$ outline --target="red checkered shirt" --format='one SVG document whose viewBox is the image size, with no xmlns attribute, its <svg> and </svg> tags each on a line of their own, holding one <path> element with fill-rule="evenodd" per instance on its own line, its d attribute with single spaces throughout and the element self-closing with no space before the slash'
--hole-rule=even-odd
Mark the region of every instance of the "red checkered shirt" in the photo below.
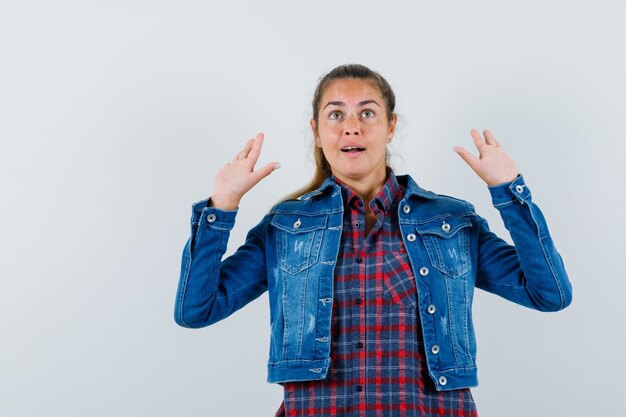
<svg viewBox="0 0 626 417">
<path fill-rule="evenodd" d="M 436 391 L 427 369 L 417 301 L 416 285 L 406 250 L 403 243 L 398 222 L 398 205 L 404 194 L 404 188 L 398 184 L 394 173 L 390 170 L 386 183 L 368 206 L 378 219 L 369 234 L 365 235 L 365 213 L 362 199 L 340 180 L 332 177 L 341 187 L 345 209 L 341 242 L 334 278 L 334 293 L 331 332 L 331 363 L 327 379 L 284 383 L 284 400 L 275 416 L 340 416 L 369 417 L 408 416 L 433 417 L 437 416 L 476 417 L 477 412 L 470 390 Z"/>
</svg>

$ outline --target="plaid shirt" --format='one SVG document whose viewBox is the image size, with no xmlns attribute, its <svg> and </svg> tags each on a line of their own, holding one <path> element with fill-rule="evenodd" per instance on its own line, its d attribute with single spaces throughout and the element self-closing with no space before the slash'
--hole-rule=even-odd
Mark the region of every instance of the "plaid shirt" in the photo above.
<svg viewBox="0 0 626 417">
<path fill-rule="evenodd" d="M 476 417 L 477 413 L 470 389 L 437 392 L 427 369 L 417 301 L 416 286 L 407 253 L 403 244 L 398 223 L 398 205 L 404 194 L 404 188 L 399 185 L 394 174 L 391 170 L 385 185 L 370 203 L 370 209 L 378 219 L 369 234 L 365 235 L 365 212 L 362 199 L 340 180 L 332 177 L 341 186 L 345 208 L 342 237 L 334 278 L 334 296 L 331 331 L 331 362 L 328 377 L 323 380 L 284 383 L 284 400 L 275 416 L 359 416 L 408 416 L 433 417 L 437 416 Z"/>
</svg>

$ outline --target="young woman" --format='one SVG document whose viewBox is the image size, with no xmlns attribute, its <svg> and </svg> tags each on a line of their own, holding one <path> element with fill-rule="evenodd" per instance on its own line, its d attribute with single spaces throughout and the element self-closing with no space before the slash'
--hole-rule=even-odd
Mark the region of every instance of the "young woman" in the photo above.
<svg viewBox="0 0 626 417">
<path fill-rule="evenodd" d="M 470 131 L 479 154 L 478 158 L 460 146 L 454 150 L 486 182 L 493 201 L 513 239 L 514 247 L 495 235 L 469 202 L 423 190 L 409 175 L 396 176 L 388 164 L 387 144 L 393 139 L 397 120 L 394 93 L 384 78 L 362 65 L 338 66 L 320 80 L 313 101 L 313 117 L 310 122 L 316 145 L 316 173 L 310 185 L 273 207 L 248 234 L 245 242 L 234 254 L 222 260 L 241 197 L 279 166 L 274 162 L 255 170 L 264 137 L 260 133 L 217 173 L 212 196 L 192 206 L 192 233 L 184 249 L 175 312 L 175 321 L 183 327 L 203 327 L 223 319 L 269 290 L 271 335 L 267 381 L 284 385 L 284 399 L 276 416 L 477 416 L 469 387 L 477 386 L 476 351 L 471 307 L 475 286 L 541 312 L 561 310 L 571 303 L 571 287 L 560 256 L 552 241 L 545 220 L 515 164 L 489 131 Z"/>
</svg>

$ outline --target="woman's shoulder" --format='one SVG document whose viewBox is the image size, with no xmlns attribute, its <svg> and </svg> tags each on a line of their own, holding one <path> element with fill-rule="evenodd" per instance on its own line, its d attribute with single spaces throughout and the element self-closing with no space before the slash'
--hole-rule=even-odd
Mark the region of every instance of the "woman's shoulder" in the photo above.
<svg viewBox="0 0 626 417">
<path fill-rule="evenodd" d="M 421 187 L 409 174 L 397 176 L 398 181 L 405 189 L 405 197 L 408 199 L 419 199 L 422 205 L 426 207 L 431 206 L 440 208 L 448 208 L 457 211 L 461 210 L 462 211 L 475 212 L 474 205 L 468 201 L 458 197 L 440 193 Z"/>
</svg>

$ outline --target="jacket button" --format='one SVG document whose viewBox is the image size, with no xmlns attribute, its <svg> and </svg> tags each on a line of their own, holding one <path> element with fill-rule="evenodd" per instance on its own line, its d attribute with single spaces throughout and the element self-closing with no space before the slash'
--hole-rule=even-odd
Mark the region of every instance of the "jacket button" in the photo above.
<svg viewBox="0 0 626 417">
<path fill-rule="evenodd" d="M 302 224 L 300 219 L 298 219 L 293 225 L 294 228 L 297 229 L 302 225 L 300 224 Z"/>
<path fill-rule="evenodd" d="M 451 227 L 449 224 L 444 221 L 443 225 L 442 226 L 442 230 L 447 233 L 448 232 L 450 231 Z"/>
<path fill-rule="evenodd" d="M 447 382 L 447 378 L 444 376 L 440 376 L 438 380 L 440 385 L 445 386 Z"/>
<path fill-rule="evenodd" d="M 432 304 L 427 307 L 427 312 L 430 314 L 434 314 L 436 310 L 436 309 L 435 305 Z"/>
<path fill-rule="evenodd" d="M 518 184 L 515 188 L 518 193 L 522 193 L 524 188 L 524 185 L 520 185 Z"/>
<path fill-rule="evenodd" d="M 416 237 L 416 235 L 412 233 L 408 235 L 407 234 L 407 239 L 410 243 L 411 242 L 415 241 Z"/>
<path fill-rule="evenodd" d="M 405 205 L 403 208 L 403 212 L 405 213 L 409 213 L 411 209 L 409 205 Z"/>
<path fill-rule="evenodd" d="M 424 276 L 428 275 L 429 271 L 430 270 L 426 267 L 424 266 L 419 269 L 419 271 L 420 275 Z"/>
<path fill-rule="evenodd" d="M 431 348 L 431 352 L 434 354 L 438 354 L 440 349 L 438 345 L 433 345 Z"/>
<path fill-rule="evenodd" d="M 209 214 L 206 219 L 209 223 L 213 223 L 216 219 L 216 215 L 214 214 Z"/>
</svg>

